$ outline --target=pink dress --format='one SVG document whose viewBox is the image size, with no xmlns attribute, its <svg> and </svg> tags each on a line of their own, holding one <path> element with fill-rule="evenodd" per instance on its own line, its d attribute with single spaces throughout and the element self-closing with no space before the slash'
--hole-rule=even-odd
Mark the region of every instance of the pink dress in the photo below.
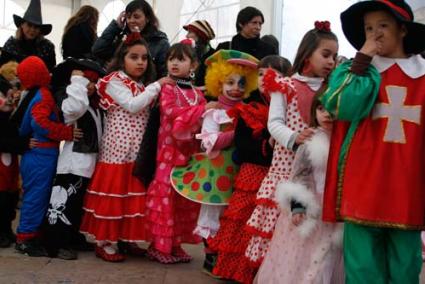
<svg viewBox="0 0 425 284">
<path fill-rule="evenodd" d="M 296 154 L 290 180 L 279 184 L 276 191 L 276 198 L 282 210 L 276 224 L 276 228 L 267 253 L 256 277 L 256 282 L 261 284 L 284 283 L 295 283 L 304 284 L 308 283 L 321 284 L 333 284 L 344 283 L 342 247 L 342 224 L 329 223 L 321 221 L 321 215 L 329 145 L 329 134 L 319 128 L 311 139 L 299 147 Z M 306 217 L 300 225 L 296 226 L 292 224 L 291 205 L 292 200 L 299 203 L 304 207 Z"/>
<path fill-rule="evenodd" d="M 163 85 L 160 96 L 160 124 L 156 162 L 157 166 L 154 178 L 148 188 L 146 204 L 147 234 L 155 249 L 166 254 L 171 254 L 173 247 L 178 247 L 182 243 L 199 243 L 201 239 L 193 234 L 199 214 L 200 205 L 181 196 L 171 187 L 170 174 L 174 166 L 181 166 L 186 165 L 192 155 L 200 150 L 199 142 L 194 135 L 199 132 L 202 124 L 202 114 L 204 113 L 206 101 L 201 91 L 193 89 L 181 88 L 177 86 Z"/>
<path fill-rule="evenodd" d="M 288 149 L 277 141 L 280 139 L 276 139 L 271 166 L 267 175 L 263 181 L 256 197 L 256 207 L 247 223 L 246 229 L 252 236 L 246 249 L 245 254 L 254 268 L 259 267 L 268 249 L 270 240 L 272 238 L 276 223 L 280 212 L 274 199 L 276 186 L 280 182 L 287 180 L 290 174 L 294 157 L 294 152 Z M 306 110 L 310 110 L 312 99 L 316 93 L 309 85 L 309 78 L 298 75 L 296 78 L 292 77 L 289 82 L 289 89 L 292 90 L 291 94 L 284 94 L 287 105 L 284 111 L 286 115 L 286 125 L 291 131 L 300 132 L 308 127 L 309 119 L 309 114 Z"/>
</svg>

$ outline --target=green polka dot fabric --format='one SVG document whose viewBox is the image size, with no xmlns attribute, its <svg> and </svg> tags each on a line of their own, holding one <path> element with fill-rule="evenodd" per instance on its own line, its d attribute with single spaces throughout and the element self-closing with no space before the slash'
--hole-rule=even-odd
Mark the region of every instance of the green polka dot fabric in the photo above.
<svg viewBox="0 0 425 284">
<path fill-rule="evenodd" d="M 213 159 L 209 159 L 206 154 L 200 153 L 193 155 L 187 166 L 181 167 L 174 167 L 171 173 L 171 183 L 175 190 L 184 197 L 201 204 L 218 205 L 227 205 L 233 191 L 233 187 L 234 177 L 239 169 L 239 166 L 235 163 L 236 157 L 235 152 L 235 148 L 230 148 L 221 151 L 219 155 Z"/>
</svg>

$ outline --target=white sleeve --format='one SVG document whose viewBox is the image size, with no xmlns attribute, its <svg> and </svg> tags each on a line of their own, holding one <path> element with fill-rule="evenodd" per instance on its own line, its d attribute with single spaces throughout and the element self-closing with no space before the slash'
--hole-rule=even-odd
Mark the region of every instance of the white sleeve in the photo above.
<svg viewBox="0 0 425 284">
<path fill-rule="evenodd" d="M 268 124 L 268 129 L 272 137 L 281 145 L 290 150 L 292 150 L 298 133 L 290 129 L 286 124 L 286 112 L 287 104 L 285 96 L 280 93 L 271 93 L 271 98 L 269 111 Z"/>
<path fill-rule="evenodd" d="M 66 88 L 67 98 L 63 100 L 61 108 L 64 116 L 65 123 L 70 124 L 74 122 L 84 115 L 87 110 L 89 106 L 89 101 L 87 93 L 87 85 L 90 81 L 83 76 L 75 75 L 71 77 L 71 82 Z"/>
<path fill-rule="evenodd" d="M 121 81 L 117 80 L 111 80 L 107 85 L 106 89 L 106 93 L 119 105 L 131 113 L 136 113 L 148 106 L 158 95 L 161 89 L 161 85 L 157 82 L 148 85 L 142 93 L 135 97 L 134 98 L 132 94 L 128 87 L 124 85 Z"/>
</svg>

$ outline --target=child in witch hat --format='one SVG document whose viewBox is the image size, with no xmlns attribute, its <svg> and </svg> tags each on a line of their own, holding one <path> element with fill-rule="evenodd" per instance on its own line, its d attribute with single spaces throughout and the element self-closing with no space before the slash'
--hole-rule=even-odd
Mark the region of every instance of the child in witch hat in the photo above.
<svg viewBox="0 0 425 284">
<path fill-rule="evenodd" d="M 347 283 L 419 283 L 419 275 L 422 267 L 420 230 L 425 229 L 425 176 L 422 172 L 424 167 L 425 147 L 425 61 L 419 54 L 425 50 L 425 25 L 414 22 L 412 10 L 404 0 L 358 1 L 341 14 L 342 28 L 347 39 L 358 51 L 354 59 L 341 64 L 330 77 L 329 86 L 322 100 L 324 106 L 338 121 L 333 130 L 324 200 L 323 220 L 332 222 L 344 220 L 344 257 Z"/>
<path fill-rule="evenodd" d="M 83 201 L 88 185 L 96 164 L 102 131 L 102 122 L 103 114 L 99 107 L 96 86 L 98 79 L 107 73 L 97 62 L 87 59 L 79 59 L 69 58 L 54 68 L 52 76 L 52 83 L 54 94 L 63 114 L 64 122 L 68 125 L 75 125 L 83 131 L 83 137 L 78 141 L 66 141 L 59 156 L 57 167 L 44 228 L 45 246 L 50 256 L 67 260 L 76 259 L 77 255 L 75 248 L 80 248 L 86 244 L 83 234 L 78 233 L 83 213 Z"/>
</svg>

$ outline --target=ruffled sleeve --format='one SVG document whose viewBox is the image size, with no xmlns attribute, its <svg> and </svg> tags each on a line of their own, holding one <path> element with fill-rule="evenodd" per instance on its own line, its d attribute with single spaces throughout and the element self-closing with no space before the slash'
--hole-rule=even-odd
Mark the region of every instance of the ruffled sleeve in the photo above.
<svg viewBox="0 0 425 284">
<path fill-rule="evenodd" d="M 173 137 L 177 140 L 193 140 L 195 132 L 198 132 L 201 125 L 201 119 L 205 109 L 205 104 L 206 102 L 201 91 L 196 90 L 197 94 L 199 97 L 199 101 L 198 105 L 190 106 L 179 106 L 177 96 L 173 90 L 173 86 L 169 85 L 164 85 L 161 91 L 160 106 L 160 112 L 166 119 L 172 123 L 172 131 Z"/>
<path fill-rule="evenodd" d="M 201 133 L 196 135 L 196 139 L 201 139 L 201 144 L 204 149 L 209 157 L 212 158 L 218 156 L 219 150 L 215 147 L 219 138 L 222 133 L 220 130 L 220 124 L 232 123 L 232 119 L 227 115 L 225 110 L 218 109 L 208 109 L 203 115 L 203 121 Z"/>
</svg>

